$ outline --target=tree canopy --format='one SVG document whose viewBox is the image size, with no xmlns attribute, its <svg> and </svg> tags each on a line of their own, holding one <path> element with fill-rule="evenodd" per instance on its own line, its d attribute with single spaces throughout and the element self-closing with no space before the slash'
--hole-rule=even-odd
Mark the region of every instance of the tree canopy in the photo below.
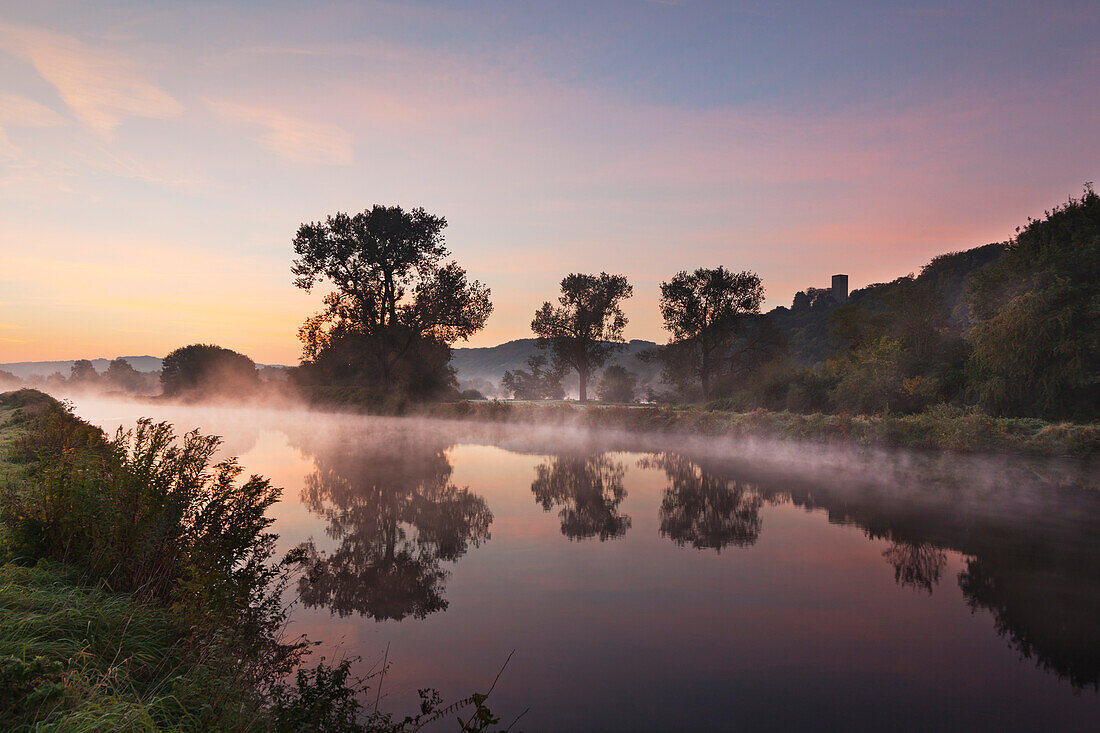
<svg viewBox="0 0 1100 733">
<path fill-rule="evenodd" d="M 733 343 L 741 333 L 743 324 L 748 316 L 758 314 L 764 295 L 763 283 L 756 274 L 746 271 L 735 273 L 720 266 L 712 269 L 700 268 L 691 273 L 682 271 L 660 286 L 660 308 L 666 329 L 673 335 L 671 344 L 679 362 L 686 365 L 700 383 L 703 399 L 712 399 L 714 378 L 723 370 L 729 370 Z"/>
<path fill-rule="evenodd" d="M 481 330 L 492 311 L 489 289 L 477 281 L 468 280 L 466 271 L 452 260 L 442 235 L 447 221 L 418 207 L 407 212 L 399 206 L 376 206 L 357 214 L 338 213 L 321 222 L 302 224 L 295 238 L 293 272 L 296 286 L 308 291 L 323 281 L 334 287 L 324 298 L 324 309 L 307 320 L 298 333 L 303 343 L 303 365 L 314 367 L 324 381 L 377 387 L 385 391 L 401 389 L 418 398 L 445 386 L 454 387 L 453 374 L 449 371 L 450 345 Z M 407 375 L 427 371 L 410 381 Z"/>
<path fill-rule="evenodd" d="M 558 307 L 546 301 L 535 315 L 531 327 L 538 340 L 538 347 L 551 350 L 555 362 L 577 370 L 579 378 L 579 396 L 581 401 L 587 401 L 587 382 L 592 370 L 600 368 L 613 352 L 624 347 L 623 334 L 627 319 L 621 308 L 622 301 L 632 296 L 633 290 L 625 276 L 603 273 L 599 275 L 569 274 L 562 281 Z"/>
<path fill-rule="evenodd" d="M 1031 221 L 1006 247 L 1003 257 L 973 278 L 968 296 L 973 312 L 971 379 L 975 395 L 983 407 L 997 414 L 1094 419 L 1100 402 L 1100 297 L 1100 197 L 1087 185 L 1083 196 L 1049 212 L 1045 219 Z"/>
<path fill-rule="evenodd" d="M 232 350 L 209 344 L 195 344 L 174 350 L 164 358 L 160 378 L 164 394 L 169 396 L 192 395 L 239 395 L 255 390 L 259 383 L 255 363 L 248 357 Z"/>
</svg>

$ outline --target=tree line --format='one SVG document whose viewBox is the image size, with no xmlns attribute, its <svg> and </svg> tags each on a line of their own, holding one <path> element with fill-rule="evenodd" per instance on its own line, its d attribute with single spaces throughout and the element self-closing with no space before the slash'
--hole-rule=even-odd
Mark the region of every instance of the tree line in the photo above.
<svg viewBox="0 0 1100 733">
<path fill-rule="evenodd" d="M 827 357 L 807 366 L 792 359 L 786 334 L 761 309 L 765 288 L 758 274 L 719 267 L 680 271 L 659 286 L 661 317 L 670 341 L 640 356 L 659 364 L 665 390 L 645 395 L 652 401 L 716 404 L 734 409 L 766 408 L 807 412 L 917 412 L 939 404 L 980 408 L 994 414 L 1093 420 L 1099 403 L 1097 310 L 1100 306 L 1100 198 L 1088 184 L 1083 195 L 1027 223 L 991 262 L 987 252 L 965 280 L 965 314 L 953 313 L 939 273 L 954 254 L 935 259 L 920 276 L 902 278 L 865 301 L 836 305 L 827 291 L 799 293 L 791 310 L 826 308 Z M 295 378 L 303 384 L 357 386 L 387 397 L 398 393 L 412 399 L 437 399 L 455 395 L 456 381 L 448 364 L 452 345 L 481 330 L 492 310 L 489 288 L 474 280 L 452 258 L 441 233 L 447 222 L 420 209 L 376 206 L 357 215 L 337 214 L 320 223 L 302 224 L 294 241 L 296 285 L 308 290 L 323 281 L 331 288 L 322 311 L 302 326 L 303 363 Z M 580 401 L 587 401 L 592 380 L 601 400 L 629 402 L 637 398 L 635 376 L 619 364 L 603 370 L 610 357 L 625 346 L 623 304 L 634 292 L 625 275 L 570 273 L 561 280 L 557 300 L 544 302 L 534 313 L 530 327 L 540 350 L 523 368 L 506 372 L 501 386 L 519 399 L 563 399 L 562 378 L 571 371 L 578 375 Z"/>
<path fill-rule="evenodd" d="M 1100 206 L 1100 198 L 1089 183 L 1083 194 L 1027 223 L 1009 243 L 937 257 L 919 274 L 854 292 L 848 303 L 836 304 L 828 291 L 812 289 L 797 294 L 791 308 L 761 314 L 765 285 L 756 273 L 719 267 L 680 271 L 659 285 L 659 308 L 669 342 L 638 355 L 660 369 L 661 387 L 639 395 L 637 376 L 620 363 L 604 368 L 612 356 L 626 347 L 624 305 L 634 288 L 622 274 L 571 273 L 562 278 L 557 300 L 544 302 L 534 313 L 530 326 L 539 349 L 523 368 L 506 371 L 501 387 L 519 400 L 561 400 L 565 375 L 576 372 L 581 402 L 588 400 L 591 386 L 602 401 L 701 404 L 732 410 L 769 409 L 808 413 L 914 413 L 937 407 L 979 409 L 993 415 L 1094 420 L 1100 409 Z M 303 348 L 301 364 L 284 375 L 302 393 L 350 392 L 356 403 L 379 408 L 412 401 L 460 399 L 451 362 L 452 345 L 482 330 L 493 309 L 490 290 L 456 262 L 444 240 L 445 218 L 417 209 L 377 205 L 353 216 L 343 213 L 300 226 L 293 241 L 295 285 L 307 291 L 324 288 L 323 308 L 298 329 Z M 216 346 L 196 344 L 169 353 L 159 380 L 166 395 L 177 396 L 208 391 L 232 394 L 254 392 L 260 382 L 255 364 L 245 356 Z M 126 392 L 140 389 L 142 377 L 120 358 L 101 376 L 86 362 L 76 362 L 69 384 L 112 384 Z M 819 357 L 806 364 L 806 342 Z M 790 334 L 799 336 L 802 351 L 792 348 Z"/>
</svg>

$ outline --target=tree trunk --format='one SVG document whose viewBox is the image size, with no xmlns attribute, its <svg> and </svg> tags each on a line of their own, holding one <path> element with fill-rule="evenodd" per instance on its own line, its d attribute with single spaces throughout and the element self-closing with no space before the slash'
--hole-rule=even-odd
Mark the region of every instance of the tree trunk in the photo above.
<svg viewBox="0 0 1100 733">
<path fill-rule="evenodd" d="M 588 369 L 578 369 L 579 381 L 579 398 L 580 402 L 587 402 L 587 391 Z"/>
</svg>

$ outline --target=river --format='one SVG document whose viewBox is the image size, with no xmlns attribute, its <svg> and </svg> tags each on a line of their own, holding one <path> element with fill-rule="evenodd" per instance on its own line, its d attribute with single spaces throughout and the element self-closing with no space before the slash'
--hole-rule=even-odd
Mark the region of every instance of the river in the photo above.
<svg viewBox="0 0 1100 733">
<path fill-rule="evenodd" d="M 321 642 L 315 655 L 356 658 L 360 675 L 388 662 L 380 706 L 401 715 L 415 711 L 418 688 L 433 687 L 450 701 L 487 688 L 511 654 L 488 703 L 506 724 L 527 709 L 516 730 L 972 730 L 1094 730 L 1100 715 L 1100 500 L 1095 467 L 1077 462 L 853 450 L 511 426 L 331 415 L 285 410 L 190 407 L 77 398 L 75 413 L 110 432 L 145 416 L 224 437 L 223 455 L 238 456 L 247 473 L 263 474 L 285 490 L 272 512 L 282 548 L 310 545 L 311 569 L 296 586 L 291 631 Z M 365 704 L 374 707 L 375 679 Z"/>
</svg>

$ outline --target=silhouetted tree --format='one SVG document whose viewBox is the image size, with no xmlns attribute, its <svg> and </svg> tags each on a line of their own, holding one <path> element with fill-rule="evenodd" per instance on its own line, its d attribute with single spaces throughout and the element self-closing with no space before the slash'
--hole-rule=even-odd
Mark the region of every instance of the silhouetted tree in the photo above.
<svg viewBox="0 0 1100 733">
<path fill-rule="evenodd" d="M 294 241 L 296 286 L 310 291 L 317 282 L 329 281 L 335 289 L 324 297 L 324 310 L 307 320 L 298 333 L 304 345 L 303 363 L 324 382 L 373 386 L 382 391 L 404 390 L 414 397 L 430 397 L 443 383 L 454 389 L 454 377 L 449 368 L 450 344 L 481 330 L 492 310 L 489 290 L 477 281 L 468 281 L 466 271 L 453 261 L 445 261 L 449 254 L 442 232 L 447 221 L 420 208 L 406 212 L 400 207 L 377 206 L 352 216 L 340 212 L 323 222 L 301 224 Z"/>
<path fill-rule="evenodd" d="M 659 511 L 661 535 L 668 537 L 681 546 L 688 544 L 697 549 L 713 549 L 720 552 L 726 546 L 746 547 L 755 543 L 759 537 L 762 525 L 759 512 L 764 502 L 761 493 L 756 488 L 706 470 L 702 466 L 679 454 L 663 453 L 641 461 L 639 465 L 663 469 L 669 481 Z"/>
<path fill-rule="evenodd" d="M 681 271 L 668 282 L 661 284 L 660 308 L 666 329 L 671 332 L 669 355 L 681 369 L 686 366 L 700 382 L 703 400 L 710 400 L 713 395 L 712 387 L 717 376 L 728 369 L 733 345 L 747 316 L 758 313 L 765 293 L 760 278 L 752 272 L 734 273 L 722 267 L 712 269 L 700 268 L 692 273 Z"/>
<path fill-rule="evenodd" d="M 579 397 L 582 402 L 587 400 L 587 385 L 589 376 L 594 369 L 599 369 L 614 351 L 624 348 L 623 333 L 627 320 L 621 309 L 621 302 L 632 296 L 632 289 L 624 276 L 602 273 L 598 275 L 569 274 L 561 282 L 560 307 L 546 301 L 536 313 L 531 325 L 540 348 L 550 349 L 557 364 L 563 364 L 576 370 L 579 377 Z"/>
<path fill-rule="evenodd" d="M 164 394 L 170 396 L 229 395 L 238 396 L 255 390 L 259 383 L 255 362 L 243 354 L 214 345 L 195 344 L 174 350 L 163 359 L 160 379 Z"/>
<path fill-rule="evenodd" d="M 129 362 L 121 358 L 116 358 L 110 362 L 103 378 L 112 389 L 128 392 L 138 392 L 144 387 L 145 379 L 142 374 L 135 370 Z"/>
<path fill-rule="evenodd" d="M 565 394 L 562 384 L 565 368 L 560 364 L 553 364 L 547 368 L 548 359 L 545 354 L 534 354 L 527 359 L 528 371 L 520 369 L 505 372 L 501 381 L 502 389 L 513 393 L 515 399 L 526 400 L 564 399 Z"/>
<path fill-rule="evenodd" d="M 94 367 L 91 361 L 86 359 L 81 359 L 74 362 L 71 368 L 69 379 L 70 384 L 82 386 L 94 386 L 99 384 L 100 380 L 100 376 Z"/>
<path fill-rule="evenodd" d="M 571 539 L 583 539 L 597 536 L 603 541 L 622 536 L 631 526 L 631 517 L 620 514 L 618 507 L 627 494 L 622 484 L 626 467 L 620 462 L 614 461 L 605 454 L 589 455 L 566 454 L 553 457 L 536 466 L 536 476 L 531 488 L 538 503 L 547 511 L 556 506 L 563 507 L 559 513 L 562 533 Z"/>
<path fill-rule="evenodd" d="M 597 388 L 597 395 L 601 401 L 624 403 L 634 402 L 637 386 L 637 376 L 622 366 L 617 364 L 606 368 L 600 378 Z"/>
</svg>

